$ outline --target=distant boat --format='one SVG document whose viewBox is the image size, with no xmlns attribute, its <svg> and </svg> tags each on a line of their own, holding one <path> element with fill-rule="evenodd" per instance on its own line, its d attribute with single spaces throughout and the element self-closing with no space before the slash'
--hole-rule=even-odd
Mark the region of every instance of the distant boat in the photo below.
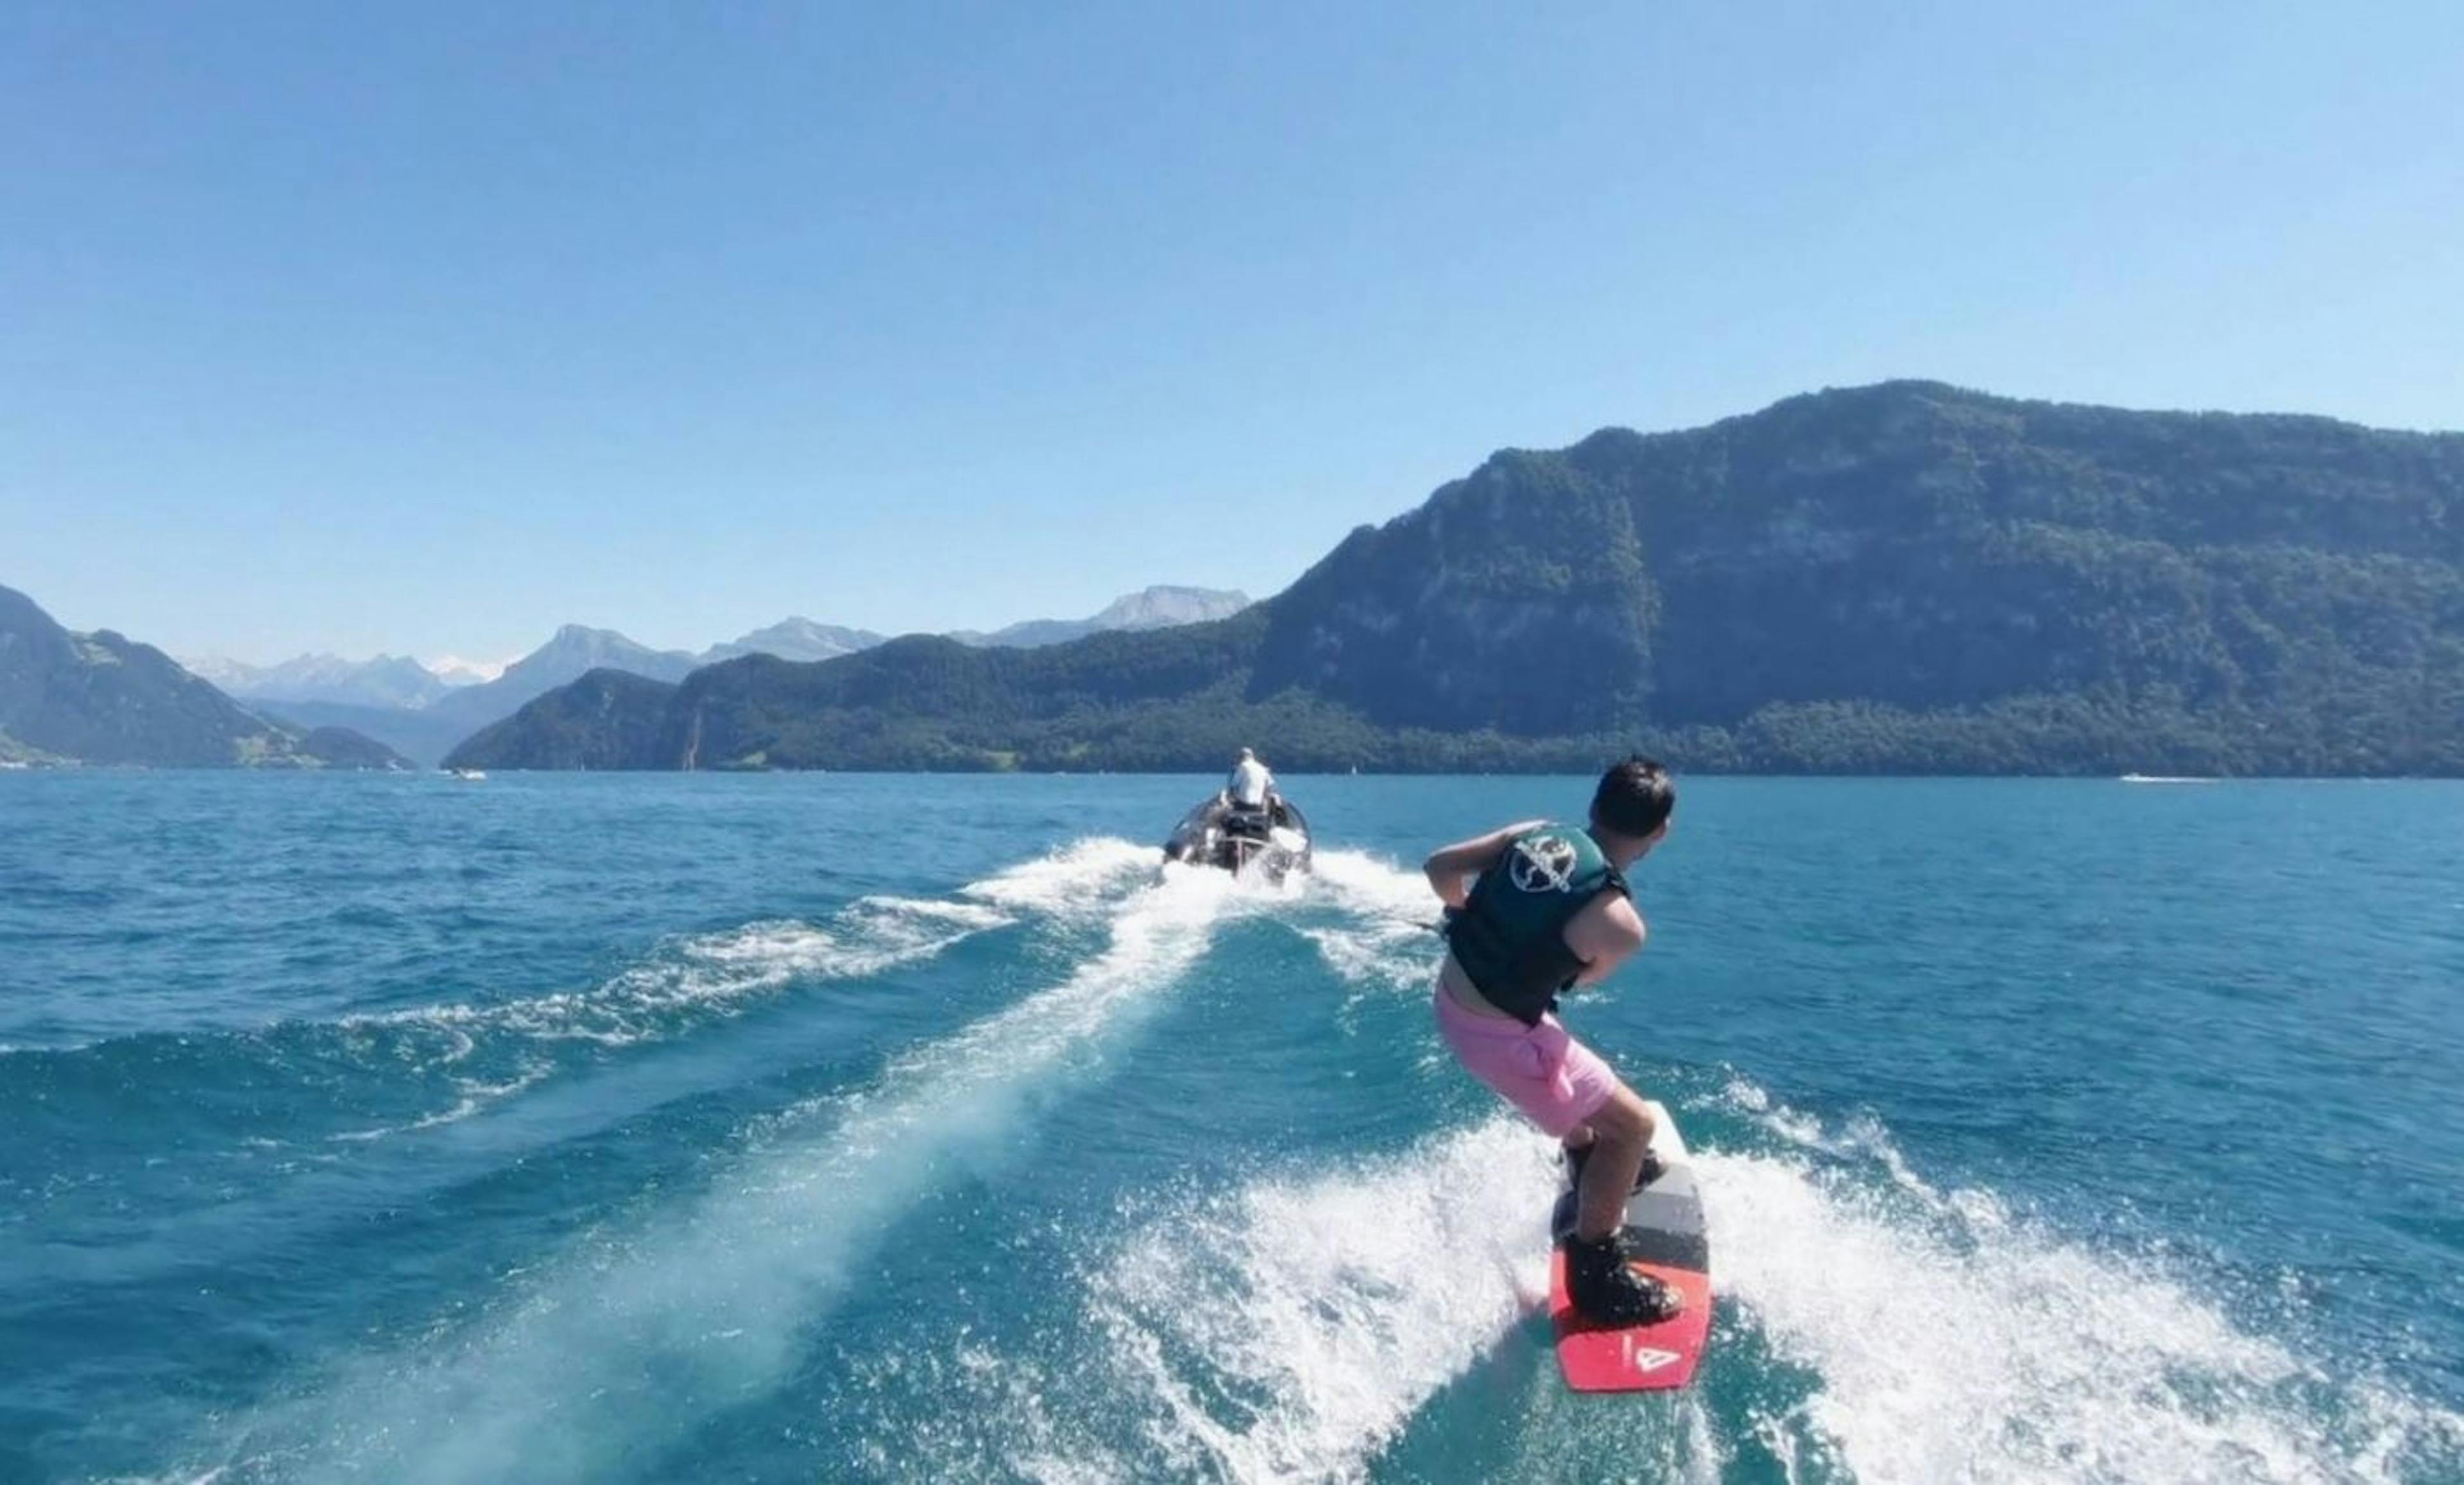
<svg viewBox="0 0 2464 1485">
<path fill-rule="evenodd" d="M 1226 793 L 1220 792 L 1201 801 L 1177 824 L 1164 849 L 1165 860 L 1220 868 L 1239 875 L 1253 869 L 1266 881 L 1279 884 L 1292 872 L 1308 872 L 1311 865 L 1311 845 L 1308 822 L 1296 806 L 1273 792 L 1263 806 L 1243 808 L 1234 804 Z"/>
<path fill-rule="evenodd" d="M 476 768 L 457 767 L 450 770 L 452 777 L 463 782 L 484 781 L 487 776 L 484 771 Z"/>
<path fill-rule="evenodd" d="M 2123 774 L 2118 781 L 2132 784 L 2166 784 L 2191 785 L 2213 784 L 2221 781 L 2213 777 L 2185 776 L 2161 776 L 2134 773 Z"/>
</svg>

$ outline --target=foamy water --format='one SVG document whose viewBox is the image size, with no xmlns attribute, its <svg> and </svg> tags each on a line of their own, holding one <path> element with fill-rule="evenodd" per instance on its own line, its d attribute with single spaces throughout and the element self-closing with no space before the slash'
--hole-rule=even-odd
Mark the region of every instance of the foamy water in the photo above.
<svg viewBox="0 0 2464 1485">
<path fill-rule="evenodd" d="M 1545 1216 L 1558 1178 L 1542 1141 L 1503 1120 L 1435 1141 L 1407 1156 L 1301 1181 L 1266 1181 L 1141 1233 L 1113 1260 L 1111 1274 L 1089 1297 L 1090 1309 L 1136 1393 L 1159 1410 L 1156 1436 L 1177 1467 L 1196 1473 L 1217 1469 L 1238 1480 L 1317 1479 L 1358 1474 L 1434 1392 L 1469 1367 L 1547 1297 Z"/>
<path fill-rule="evenodd" d="M 1989 1189 L 1939 1190 L 1913 1169 L 1876 1121 L 1837 1136 L 1748 1087 L 1741 1097 L 1784 1147 L 1698 1159 L 1714 1232 L 1714 1282 L 1737 1315 L 1780 1358 L 1819 1375 L 1818 1388 L 1787 1410 L 1755 1418 L 1758 1432 L 1794 1465 L 1834 1464 L 1861 1479 L 2195 1480 L 2232 1481 L 2393 1480 L 2464 1439 L 2464 1417 L 2404 1398 L 2372 1376 L 2354 1376 L 2238 1326 L 2187 1274 L 2157 1256 L 2101 1251 L 2017 1217 Z"/>
<path fill-rule="evenodd" d="M 2364 1377 L 2338 1376 L 2275 1340 L 2237 1328 L 2188 1277 L 2013 1220 L 1988 1192 L 1931 1197 L 1901 1187 L 1879 1159 L 1860 1169 L 1786 1148 L 1696 1154 L 1713 1225 L 1716 1340 L 1697 1391 L 1680 1399 L 1579 1399 L 1562 1391 L 1545 1349 L 1546 1217 L 1559 1176 L 1548 1141 L 1500 1118 L 1432 1138 L 1398 1157 L 1258 1184 L 1177 1208 L 1090 1260 L 1079 1305 L 1089 1374 L 1056 1377 L 1029 1359 L 971 1343 L 951 1377 L 966 1408 L 985 1411 L 964 1452 L 935 1462 L 1051 1482 L 1139 1478 L 1143 1470 L 1118 1441 L 1121 1413 L 1174 1477 L 1291 1482 L 1375 1477 L 1430 1404 L 1459 1385 L 1517 1420 L 1491 1465 L 1527 1478 L 1720 1478 L 1749 1447 L 1793 1480 L 2278 1481 L 2429 1479 L 2464 1446 L 2464 1420 Z M 1702 1398 L 1775 1361 L 1815 1380 L 1811 1389 L 1767 1388 L 1742 1418 L 1717 1419 Z"/>
</svg>

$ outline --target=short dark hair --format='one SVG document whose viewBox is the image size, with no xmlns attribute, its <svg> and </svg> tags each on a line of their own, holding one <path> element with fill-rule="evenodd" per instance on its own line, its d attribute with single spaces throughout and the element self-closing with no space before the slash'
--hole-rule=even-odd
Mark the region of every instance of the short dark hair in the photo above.
<svg viewBox="0 0 2464 1485">
<path fill-rule="evenodd" d="M 1600 779 L 1590 811 L 1594 825 L 1635 839 L 1646 838 L 1664 825 L 1673 810 L 1677 792 L 1673 778 L 1662 764 L 1636 753 L 1609 767 Z"/>
</svg>

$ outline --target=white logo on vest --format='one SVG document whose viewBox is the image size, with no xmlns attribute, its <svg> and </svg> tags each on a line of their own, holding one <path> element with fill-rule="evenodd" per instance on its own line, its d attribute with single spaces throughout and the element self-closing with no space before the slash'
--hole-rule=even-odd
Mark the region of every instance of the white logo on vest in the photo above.
<svg viewBox="0 0 2464 1485">
<path fill-rule="evenodd" d="M 1561 837 L 1549 835 L 1535 837 L 1517 846 L 1508 863 L 1509 876 L 1515 886 L 1525 893 L 1570 891 L 1578 853 L 1571 842 Z"/>
</svg>

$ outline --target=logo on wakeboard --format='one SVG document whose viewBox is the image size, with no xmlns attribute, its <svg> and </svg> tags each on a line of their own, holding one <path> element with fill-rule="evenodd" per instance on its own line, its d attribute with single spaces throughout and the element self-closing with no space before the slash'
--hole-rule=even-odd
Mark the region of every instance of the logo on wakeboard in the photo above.
<svg viewBox="0 0 2464 1485">
<path fill-rule="evenodd" d="M 1631 1335 L 1621 1338 L 1625 1361 L 1629 1368 L 1639 1373 L 1647 1374 L 1679 1362 L 1681 1358 L 1678 1353 L 1657 1348 L 1636 1345 Z"/>
<path fill-rule="evenodd" d="M 1578 853 L 1570 841 L 1554 835 L 1543 835 L 1519 843 L 1509 862 L 1509 876 L 1515 886 L 1525 893 L 1570 891 Z"/>
</svg>

